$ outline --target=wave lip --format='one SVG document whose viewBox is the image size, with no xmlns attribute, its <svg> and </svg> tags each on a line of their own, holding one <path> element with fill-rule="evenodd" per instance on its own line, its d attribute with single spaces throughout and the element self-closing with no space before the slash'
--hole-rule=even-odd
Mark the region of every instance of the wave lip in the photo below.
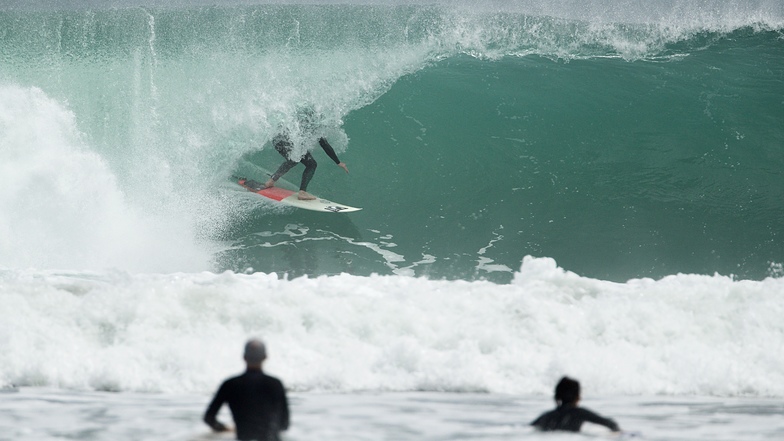
<svg viewBox="0 0 784 441">
<path fill-rule="evenodd" d="M 402 47 L 431 49 L 433 59 L 464 53 L 490 58 L 534 54 L 565 59 L 605 56 L 618 56 L 628 59 L 655 57 L 669 46 L 707 34 L 726 35 L 745 29 L 761 32 L 781 32 L 784 28 L 784 7 L 778 1 L 671 1 L 633 4 L 628 2 L 608 1 L 553 3 L 534 1 L 463 3 L 446 2 L 422 4 L 412 3 L 392 5 L 370 2 L 355 4 L 255 4 L 223 2 L 211 6 L 142 4 L 138 7 L 105 8 L 95 7 L 64 9 L 0 10 L 0 22 L 6 30 L 1 51 L 18 58 L 28 54 L 50 55 L 53 51 L 71 58 L 115 57 L 132 55 L 139 48 L 153 45 L 162 58 L 167 58 L 202 53 L 290 53 L 344 51 L 351 48 L 360 53 L 372 52 L 382 54 Z"/>
</svg>

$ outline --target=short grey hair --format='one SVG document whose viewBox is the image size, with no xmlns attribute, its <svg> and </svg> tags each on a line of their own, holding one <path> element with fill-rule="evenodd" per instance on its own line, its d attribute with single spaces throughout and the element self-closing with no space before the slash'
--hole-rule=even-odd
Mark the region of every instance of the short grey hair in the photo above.
<svg viewBox="0 0 784 441">
<path fill-rule="evenodd" d="M 244 357 L 247 362 L 252 363 L 258 363 L 266 359 L 267 355 L 266 352 L 266 348 L 264 344 L 261 340 L 257 339 L 249 339 L 245 346 L 244 353 Z"/>
</svg>

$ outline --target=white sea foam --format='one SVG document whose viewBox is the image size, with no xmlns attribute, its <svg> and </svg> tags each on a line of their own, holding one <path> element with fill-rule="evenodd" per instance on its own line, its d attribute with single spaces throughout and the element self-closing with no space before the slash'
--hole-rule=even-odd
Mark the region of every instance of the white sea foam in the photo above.
<svg viewBox="0 0 784 441">
<path fill-rule="evenodd" d="M 439 281 L 403 276 L 356 277 L 347 274 L 287 280 L 274 274 L 182 273 L 164 275 L 115 272 L 87 273 L 5 270 L 0 273 L 0 384 L 41 385 L 63 388 L 136 391 L 206 392 L 214 387 L 217 379 L 241 368 L 241 345 L 248 336 L 259 336 L 267 340 L 271 355 L 266 369 L 283 378 L 292 390 L 351 391 L 477 391 L 548 394 L 557 378 L 565 373 L 581 379 L 591 393 L 745 396 L 784 396 L 784 373 L 779 353 L 784 344 L 784 279 L 739 282 L 723 276 L 674 275 L 657 281 L 645 279 L 614 283 L 582 277 L 557 267 L 553 259 L 526 257 L 512 284 L 500 285 L 487 282 Z"/>
<path fill-rule="evenodd" d="M 0 227 L 0 262 L 7 266 L 79 269 L 122 267 L 131 270 L 148 271 L 181 268 L 208 268 L 209 254 L 193 244 L 193 234 L 186 225 L 157 216 L 142 213 L 127 202 L 108 164 L 97 154 L 86 148 L 73 115 L 65 106 L 47 96 L 41 89 L 12 86 L 0 86 Z"/>
</svg>

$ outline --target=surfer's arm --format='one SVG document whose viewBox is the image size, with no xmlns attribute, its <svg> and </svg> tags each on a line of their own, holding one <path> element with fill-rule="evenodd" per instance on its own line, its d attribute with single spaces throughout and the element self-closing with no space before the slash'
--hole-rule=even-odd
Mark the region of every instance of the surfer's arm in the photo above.
<svg viewBox="0 0 784 441">
<path fill-rule="evenodd" d="M 325 138 L 321 137 L 319 140 L 319 144 L 322 148 L 333 161 L 337 164 L 341 163 L 337 155 L 332 147 Z"/>
<path fill-rule="evenodd" d="M 345 166 L 345 164 L 340 161 L 336 153 L 333 148 L 325 138 L 321 137 L 319 140 L 319 144 L 329 157 L 338 165 L 342 167 L 348 171 Z"/>
<path fill-rule="evenodd" d="M 213 399 L 204 415 L 203 420 L 207 425 L 211 427 L 214 432 L 222 432 L 227 431 L 230 429 L 225 425 L 216 419 L 218 412 L 225 401 L 225 385 L 222 385 Z"/>
<path fill-rule="evenodd" d="M 279 419 L 278 423 L 280 430 L 288 430 L 290 422 L 290 418 L 288 402 L 285 390 L 282 384 L 279 380 L 276 385 L 277 392 L 278 398 L 277 400 L 279 408 L 279 413 L 278 415 Z"/>
<path fill-rule="evenodd" d="M 325 138 L 319 138 L 319 144 L 322 148 L 333 161 L 339 166 L 344 169 L 346 173 L 350 173 L 345 163 L 339 160 L 337 155 L 332 147 Z"/>
<path fill-rule="evenodd" d="M 619 432 L 620 428 L 617 423 L 613 420 L 608 418 L 603 417 L 589 410 L 584 408 L 580 408 L 581 418 L 586 421 L 596 424 L 602 425 L 614 432 Z"/>
</svg>

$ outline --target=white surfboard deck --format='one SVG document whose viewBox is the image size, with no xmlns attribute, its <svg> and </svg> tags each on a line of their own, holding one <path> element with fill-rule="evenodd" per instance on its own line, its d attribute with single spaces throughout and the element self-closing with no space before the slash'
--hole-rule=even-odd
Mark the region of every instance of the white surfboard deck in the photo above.
<svg viewBox="0 0 784 441">
<path fill-rule="evenodd" d="M 340 213 L 352 212 L 361 210 L 361 208 L 353 207 L 347 205 L 334 202 L 321 198 L 317 198 L 313 200 L 299 200 L 296 193 L 298 192 L 278 187 L 264 188 L 263 184 L 256 181 L 243 178 L 238 178 L 237 183 L 248 190 L 271 200 L 295 207 L 314 211 Z"/>
</svg>

